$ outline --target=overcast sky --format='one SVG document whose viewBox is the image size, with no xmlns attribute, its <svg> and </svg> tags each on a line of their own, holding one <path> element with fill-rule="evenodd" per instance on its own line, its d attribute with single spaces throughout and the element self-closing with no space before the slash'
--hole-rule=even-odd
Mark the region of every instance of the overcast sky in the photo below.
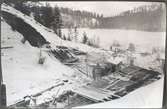
<svg viewBox="0 0 167 109">
<path fill-rule="evenodd" d="M 112 2 L 102 1 L 96 1 L 92 2 L 94 1 L 88 2 L 78 1 L 76 2 L 72 1 L 68 2 L 66 1 L 64 2 L 48 2 L 51 6 L 55 6 L 56 5 L 60 7 L 66 7 L 76 10 L 84 10 L 92 12 L 97 12 L 95 13 L 103 14 L 105 16 L 111 16 L 127 10 L 132 9 L 135 7 L 138 7 L 142 5 L 149 5 L 152 3 L 150 2 L 118 2 L 110 1 Z"/>
</svg>

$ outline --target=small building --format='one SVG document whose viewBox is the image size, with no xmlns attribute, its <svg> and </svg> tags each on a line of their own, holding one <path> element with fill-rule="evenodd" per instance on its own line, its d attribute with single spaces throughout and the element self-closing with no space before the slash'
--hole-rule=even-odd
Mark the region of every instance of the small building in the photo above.
<svg viewBox="0 0 167 109">
<path fill-rule="evenodd" d="M 92 75 L 93 73 L 93 78 L 94 80 L 98 80 L 101 79 L 103 71 L 103 68 L 98 64 L 93 68 Z"/>
<path fill-rule="evenodd" d="M 94 66 L 93 67 L 92 72 L 92 76 L 94 80 L 98 80 L 102 78 L 104 76 L 106 76 L 116 71 L 118 71 L 124 68 L 124 64 L 121 62 L 117 64 L 109 63 L 97 64 Z"/>
</svg>

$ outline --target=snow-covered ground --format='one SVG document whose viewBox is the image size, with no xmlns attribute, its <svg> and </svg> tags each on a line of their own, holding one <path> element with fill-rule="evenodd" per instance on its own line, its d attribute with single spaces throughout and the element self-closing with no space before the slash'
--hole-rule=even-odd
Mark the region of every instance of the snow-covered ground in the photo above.
<svg viewBox="0 0 167 109">
<path fill-rule="evenodd" d="M 57 79 L 61 79 L 64 75 L 68 75 L 68 76 L 72 75 L 73 71 L 73 70 L 68 67 L 64 66 L 63 64 L 58 61 L 52 60 L 48 55 L 44 53 L 44 54 L 46 58 L 46 62 L 42 65 L 38 64 L 39 54 L 39 49 L 31 46 L 27 41 L 25 44 L 21 43 L 21 40 L 23 36 L 17 32 L 14 32 L 8 24 L 4 22 L 1 22 L 1 46 L 4 47 L 11 46 L 14 48 L 4 49 L 1 50 L 2 64 L 3 80 L 7 87 L 7 105 L 11 105 L 19 99 L 22 99 L 23 96 L 34 94 L 38 92 L 54 85 L 57 80 Z"/>
<path fill-rule="evenodd" d="M 1 41 L 2 47 L 10 46 L 14 47 L 10 49 L 3 49 L 2 52 L 2 60 L 3 78 L 5 85 L 6 83 L 7 89 L 7 104 L 8 106 L 13 104 L 20 100 L 25 96 L 34 94 L 46 89 L 49 87 L 53 86 L 57 79 L 65 79 L 66 77 L 73 76 L 74 72 L 74 70 L 64 65 L 57 60 L 54 60 L 49 57 L 47 53 L 43 53 L 46 58 L 46 61 L 44 65 L 39 65 L 38 63 L 40 50 L 38 48 L 32 47 L 27 41 L 25 44 L 21 43 L 21 38 L 22 40 L 23 36 L 17 32 L 14 32 L 11 28 L 6 22 L 2 22 L 1 25 L 1 32 L 2 30 L 1 37 L 2 35 Z M 100 50 L 89 47 L 89 46 L 77 43 L 77 44 L 67 41 L 62 40 L 55 34 L 49 29 L 43 26 L 30 17 L 25 15 L 13 8 L 4 4 L 2 4 L 1 9 L 4 11 L 14 15 L 22 19 L 34 28 L 42 35 L 43 35 L 46 40 L 50 42 L 52 47 L 55 47 L 55 45 L 64 45 L 70 47 L 78 48 L 83 50 L 86 51 L 100 51 Z M 81 79 L 84 78 L 78 75 L 79 76 L 75 78 Z"/>
<path fill-rule="evenodd" d="M 119 99 L 103 103 L 93 104 L 85 106 L 79 106 L 74 108 L 162 108 L 163 96 L 163 90 L 164 78 L 162 77 L 161 79 L 153 83 L 146 86 L 140 88 Z"/>
<path fill-rule="evenodd" d="M 165 50 L 165 41 L 166 33 L 164 32 L 148 32 L 132 30 L 128 30 L 110 29 L 96 29 L 82 28 L 78 28 L 79 37 L 79 41 L 81 41 L 83 36 L 83 33 L 86 32 L 86 33 L 89 38 L 98 37 L 99 37 L 100 41 L 100 46 L 106 49 L 110 49 L 109 48 L 113 43 L 113 41 L 118 41 L 123 47 L 127 49 L 129 44 L 130 43 L 134 43 L 136 46 L 137 51 L 144 51 L 151 52 L 150 49 L 151 51 L 153 47 L 158 47 L 164 50 Z M 66 38 L 68 36 L 69 30 L 67 29 L 63 29 L 62 33 L 65 34 Z M 72 31 L 74 31 L 73 29 Z"/>
<path fill-rule="evenodd" d="M 161 66 L 161 62 L 155 61 L 159 54 L 161 59 L 165 59 L 165 48 L 166 32 L 148 32 L 144 31 L 128 30 L 110 29 L 98 29 L 82 28 L 78 28 L 78 38 L 79 42 L 81 42 L 83 37 L 83 33 L 86 32 L 87 36 L 87 37 L 92 38 L 99 37 L 100 41 L 99 40 L 100 47 L 106 50 L 105 57 L 109 62 L 119 63 L 121 61 L 125 63 L 127 63 L 127 54 L 125 53 L 123 57 L 117 57 L 115 58 L 111 57 L 112 52 L 110 50 L 109 52 L 110 46 L 114 43 L 112 42 L 117 42 L 122 46 L 118 48 L 120 48 L 124 50 L 128 49 L 129 45 L 129 43 L 133 43 L 135 46 L 135 51 L 136 51 L 133 55 L 135 58 L 135 62 L 133 63 L 137 66 L 139 66 L 148 69 L 151 67 L 156 69 L 156 68 Z M 68 37 L 69 31 L 69 29 L 62 29 L 62 33 L 67 37 Z M 155 54 L 151 54 L 154 47 L 159 49 L 159 52 Z M 141 53 L 150 53 L 150 55 L 145 56 L 141 56 L 140 52 Z M 101 54 L 104 54 L 104 51 L 96 51 L 96 53 L 100 56 L 99 52 L 101 52 Z M 74 29 L 72 29 L 72 35 L 75 34 L 74 31 Z M 90 48 L 84 47 L 83 50 L 87 48 L 89 52 Z M 93 53 L 94 55 L 96 54 L 94 53 Z"/>
</svg>

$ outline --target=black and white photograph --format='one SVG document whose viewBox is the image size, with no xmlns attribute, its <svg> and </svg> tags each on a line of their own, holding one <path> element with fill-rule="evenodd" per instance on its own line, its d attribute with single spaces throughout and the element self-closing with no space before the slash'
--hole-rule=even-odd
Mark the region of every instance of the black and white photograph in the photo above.
<svg viewBox="0 0 167 109">
<path fill-rule="evenodd" d="M 36 1 L 14 0 L 3 0 L 1 6 L 1 79 L 0 86 L 0 106 L 2 106 L 14 109 L 21 108 L 28 108 L 32 109 L 36 108 L 49 109 L 63 108 L 67 109 L 76 108 L 161 108 L 163 107 L 165 67 L 165 57 L 166 35 L 166 6 L 165 2 L 123 1 Z"/>
</svg>

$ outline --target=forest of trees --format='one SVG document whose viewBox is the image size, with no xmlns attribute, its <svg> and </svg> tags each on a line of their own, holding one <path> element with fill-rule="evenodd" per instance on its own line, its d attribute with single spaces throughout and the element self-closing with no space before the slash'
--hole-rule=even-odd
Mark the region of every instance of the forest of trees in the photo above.
<svg viewBox="0 0 167 109">
<path fill-rule="evenodd" d="M 93 13 L 84 11 L 74 10 L 67 8 L 62 8 L 61 6 L 60 10 L 61 16 L 62 14 L 63 27 L 67 28 L 72 26 L 73 27 L 77 26 L 78 27 L 98 28 L 120 29 L 130 29 L 134 30 L 151 31 L 165 31 L 166 25 L 163 25 L 166 23 L 165 18 L 166 18 L 165 9 L 165 5 L 161 4 L 154 4 L 154 3 L 150 5 L 146 5 L 135 8 L 134 9 L 123 12 L 115 16 L 107 17 L 103 17 L 103 15 L 99 15 L 98 13 Z"/>
<path fill-rule="evenodd" d="M 62 20 L 60 12 L 58 7 L 57 6 L 53 7 L 52 7 L 48 4 L 45 5 L 47 6 L 40 6 L 36 5 L 30 8 L 32 16 L 34 17 L 34 19 L 41 23 L 43 25 L 49 28 L 54 30 L 54 31 L 58 36 L 62 38 L 61 27 L 62 29 Z"/>
<path fill-rule="evenodd" d="M 64 27 L 66 28 L 78 26 L 76 27 L 82 27 L 97 28 L 99 27 L 102 19 L 103 19 L 103 15 L 101 14 L 90 12 L 77 10 L 73 10 L 69 8 L 66 8 L 60 7 L 60 12 L 62 16 L 63 24 Z"/>
<path fill-rule="evenodd" d="M 136 8 L 135 8 L 132 10 L 127 11 L 123 12 L 120 14 L 116 16 L 111 17 L 107 17 L 103 18 L 102 24 L 100 25 L 102 29 L 103 28 L 121 29 L 130 29 L 146 31 L 165 31 L 166 25 L 165 26 L 166 21 L 165 6 L 162 4 L 154 4 L 147 6 L 143 6 Z"/>
<path fill-rule="evenodd" d="M 16 1 L 7 0 L 3 2 L 7 3 L 6 4 L 10 5 L 16 9 L 29 16 L 34 17 L 34 19 L 43 25 L 49 28 L 54 30 L 54 31 L 58 36 L 62 38 L 61 28 L 62 26 L 62 21 L 61 14 L 58 7 L 57 6 L 53 7 L 52 7 L 48 4 L 45 5 L 47 6 L 39 6 L 38 3 L 40 2 L 33 2 L 32 1 L 33 5 L 29 4 L 25 1 L 24 0 Z"/>
<path fill-rule="evenodd" d="M 167 25 L 163 25 L 166 23 L 165 18 L 165 6 L 162 4 L 155 4 L 142 6 L 123 12 L 118 15 L 109 17 L 103 17 L 103 15 L 96 13 L 84 11 L 69 9 L 71 8 L 57 7 L 59 6 L 52 7 L 48 4 L 39 6 L 39 2 L 32 2 L 29 4 L 24 3 L 24 0 L 21 0 L 16 2 L 14 0 L 13 3 L 15 4 L 15 8 L 27 15 L 33 15 L 36 20 L 45 26 L 49 28 L 53 29 L 58 36 L 63 37 L 61 32 L 61 28 L 76 28 L 74 27 L 81 28 L 100 28 L 121 29 L 130 29 L 148 31 L 165 31 L 165 26 Z M 31 4 L 36 4 L 34 5 L 29 5 Z"/>
<path fill-rule="evenodd" d="M 78 27 L 98 28 L 120 29 L 130 29 L 134 30 L 151 31 L 165 31 L 166 25 L 164 25 L 166 22 L 165 17 L 166 19 L 165 9 L 165 5 L 161 4 L 154 4 L 154 3 L 150 5 L 146 5 L 135 8 L 134 9 L 123 12 L 115 16 L 107 17 L 103 17 L 103 15 L 100 15 L 96 13 L 93 13 L 84 11 L 74 10 L 67 8 L 60 8 L 59 7 L 62 18 L 62 21 L 63 27 L 67 28 L 72 26 L 73 27 L 77 26 Z"/>
</svg>

